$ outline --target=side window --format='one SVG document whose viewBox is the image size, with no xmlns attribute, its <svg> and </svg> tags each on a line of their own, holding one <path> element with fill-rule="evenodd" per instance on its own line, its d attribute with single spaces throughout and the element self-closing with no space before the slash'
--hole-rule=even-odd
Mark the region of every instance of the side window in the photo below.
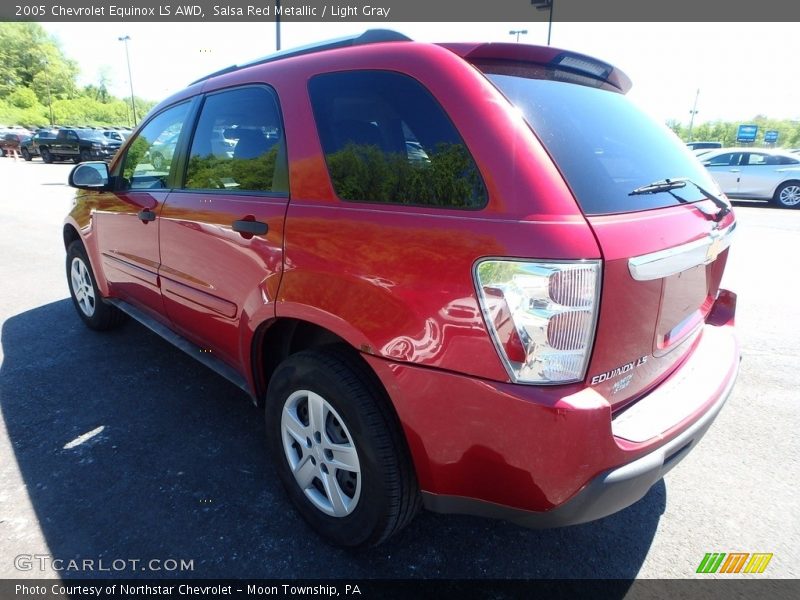
<svg viewBox="0 0 800 600">
<path fill-rule="evenodd" d="M 786 165 L 795 165 L 800 163 L 800 160 L 795 159 L 791 157 L 785 156 L 776 156 L 777 164 Z"/>
<path fill-rule="evenodd" d="M 764 154 L 751 153 L 747 156 L 748 158 L 745 164 L 749 166 L 758 166 L 763 165 L 776 164 L 772 157 Z"/>
<path fill-rule="evenodd" d="M 703 162 L 707 166 L 734 166 L 738 164 L 739 156 L 741 155 L 734 153 L 723 153 Z"/>
<path fill-rule="evenodd" d="M 344 200 L 418 205 L 468 209 L 481 208 L 487 203 L 487 195 L 481 176 L 464 142 L 443 109 L 429 91 L 413 78 L 393 72 L 375 71 L 356 71 L 318 75 L 310 80 L 309 91 L 316 123 L 331 179 L 337 195 Z"/>
<path fill-rule="evenodd" d="M 267 87 L 251 86 L 216 93 L 208 96 L 205 100 L 193 139 L 186 173 L 185 188 L 203 190 L 252 191 L 288 193 L 288 170 L 283 129 L 276 97 Z"/>
<path fill-rule="evenodd" d="M 168 187 L 169 178 L 174 174 L 175 165 L 173 160 L 178 138 L 189 110 L 189 102 L 164 110 L 149 122 L 139 133 L 128 147 L 122 172 L 123 176 L 120 186 L 121 190 L 159 189 Z"/>
</svg>

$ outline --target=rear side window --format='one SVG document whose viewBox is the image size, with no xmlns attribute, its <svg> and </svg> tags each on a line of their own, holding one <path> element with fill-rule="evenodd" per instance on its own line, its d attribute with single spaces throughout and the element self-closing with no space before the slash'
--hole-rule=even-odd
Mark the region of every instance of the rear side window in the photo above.
<svg viewBox="0 0 800 600">
<path fill-rule="evenodd" d="M 566 76 L 560 71 L 551 72 L 548 79 L 537 78 L 527 66 L 501 63 L 478 65 L 488 78 L 521 112 L 560 170 L 584 213 L 588 215 L 623 213 L 659 208 L 704 199 L 694 186 L 649 194 L 630 194 L 636 189 L 666 179 L 687 178 L 706 189 L 715 191 L 718 187 L 681 141 L 663 125 L 652 119 L 620 93 L 563 81 Z"/>
<path fill-rule="evenodd" d="M 251 86 L 216 93 L 207 97 L 203 105 L 194 135 L 187 167 L 185 189 L 288 193 L 288 172 L 282 123 L 276 98 L 269 88 L 258 86 Z"/>
<path fill-rule="evenodd" d="M 429 206 L 463 209 L 479 209 L 487 203 L 487 194 L 478 170 L 464 142 L 443 109 L 430 93 L 418 81 L 399 73 L 379 71 L 352 71 L 319 75 L 310 80 L 309 91 L 318 130 L 331 179 L 337 195 L 343 200 Z"/>
</svg>

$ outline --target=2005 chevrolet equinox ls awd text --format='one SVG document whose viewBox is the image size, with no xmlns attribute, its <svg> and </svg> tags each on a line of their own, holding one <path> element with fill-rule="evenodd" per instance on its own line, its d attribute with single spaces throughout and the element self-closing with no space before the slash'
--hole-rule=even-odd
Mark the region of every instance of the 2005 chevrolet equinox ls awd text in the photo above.
<svg viewBox="0 0 800 600">
<path fill-rule="evenodd" d="M 211 74 L 156 107 L 111 163 L 83 163 L 69 175 L 78 197 L 63 227 L 68 283 L 79 315 L 91 329 L 109 329 L 130 315 L 226 376 L 265 406 L 269 448 L 283 484 L 296 508 L 317 532 L 340 546 L 378 544 L 407 524 L 419 509 L 500 517 L 530 526 L 560 526 L 601 518 L 632 504 L 690 451 L 706 431 L 731 392 L 738 371 L 739 349 L 733 331 L 736 296 L 719 287 L 736 218 L 716 185 L 679 140 L 625 99 L 631 81 L 618 69 L 589 57 L 552 48 L 500 43 L 418 44 L 395 32 L 378 31 L 283 53 Z M 169 159 L 152 164 L 154 148 Z"/>
</svg>

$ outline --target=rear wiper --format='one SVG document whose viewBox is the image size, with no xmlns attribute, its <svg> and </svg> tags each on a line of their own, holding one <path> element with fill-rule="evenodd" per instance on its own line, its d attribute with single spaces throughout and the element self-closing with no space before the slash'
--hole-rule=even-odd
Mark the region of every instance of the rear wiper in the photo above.
<svg viewBox="0 0 800 600">
<path fill-rule="evenodd" d="M 685 187 L 688 180 L 686 178 L 682 178 L 660 180 L 637 188 L 628 194 L 629 196 L 649 194 L 664 192 L 668 192 L 677 189 Z"/>
<path fill-rule="evenodd" d="M 710 213 L 698 206 L 697 208 L 707 216 L 712 218 L 718 222 L 731 211 L 730 205 L 724 200 L 706 190 L 695 182 L 688 178 L 668 178 L 666 179 L 657 181 L 647 185 L 636 188 L 628 195 L 639 195 L 666 192 L 685 187 L 687 183 L 691 184 L 706 198 L 714 203 L 720 209 L 714 213 Z M 672 194 L 679 201 L 684 203 L 689 201 Z"/>
</svg>

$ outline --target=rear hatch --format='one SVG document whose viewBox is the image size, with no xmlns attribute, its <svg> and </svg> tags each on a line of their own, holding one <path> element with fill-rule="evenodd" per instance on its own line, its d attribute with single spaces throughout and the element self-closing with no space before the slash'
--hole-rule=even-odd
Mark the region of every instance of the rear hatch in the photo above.
<svg viewBox="0 0 800 600">
<path fill-rule="evenodd" d="M 727 248 L 735 223 L 733 215 L 710 175 L 670 130 L 653 120 L 624 96 L 630 81 L 612 66 L 587 57 L 552 49 L 517 49 L 506 44 L 453 49 L 476 65 L 522 114 L 561 172 L 592 229 L 603 255 L 601 298 L 594 347 L 585 379 L 618 410 L 654 386 L 684 359 L 698 336 L 716 297 L 727 256 Z"/>
</svg>

